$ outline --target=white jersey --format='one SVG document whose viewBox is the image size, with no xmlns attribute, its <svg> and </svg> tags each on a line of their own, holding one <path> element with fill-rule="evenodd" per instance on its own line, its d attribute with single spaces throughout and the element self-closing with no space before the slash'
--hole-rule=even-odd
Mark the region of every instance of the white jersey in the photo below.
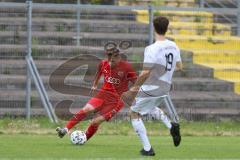
<svg viewBox="0 0 240 160">
<path fill-rule="evenodd" d="M 146 67 L 150 67 L 151 69 L 151 73 L 149 77 L 146 81 L 141 88 L 144 91 L 157 90 L 161 90 L 156 92 L 159 95 L 164 94 L 170 90 L 170 85 L 171 87 L 173 73 L 175 69 L 176 65 L 176 62 L 180 62 L 181 60 L 180 51 L 177 45 L 172 41 L 165 39 L 167 40 L 161 41 L 157 41 L 151 45 L 150 45 L 145 48 L 144 57 L 144 66 Z M 165 93 L 160 93 L 160 92 L 164 92 Z"/>
</svg>

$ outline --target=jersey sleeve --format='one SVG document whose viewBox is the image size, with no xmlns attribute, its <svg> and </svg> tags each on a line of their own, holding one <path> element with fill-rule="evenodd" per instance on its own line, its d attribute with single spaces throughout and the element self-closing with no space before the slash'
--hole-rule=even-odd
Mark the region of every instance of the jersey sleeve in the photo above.
<svg viewBox="0 0 240 160">
<path fill-rule="evenodd" d="M 130 64 L 128 64 L 127 71 L 127 77 L 126 75 L 127 79 L 128 80 L 134 83 L 137 78 L 137 76 L 136 72 Z"/>
<path fill-rule="evenodd" d="M 176 62 L 181 62 L 181 60 L 180 49 L 177 47 Z"/>
<path fill-rule="evenodd" d="M 155 59 L 152 52 L 151 54 L 151 48 L 150 47 L 146 47 L 144 53 L 144 59 L 143 64 L 144 62 L 143 67 L 146 68 L 152 68 L 155 62 L 156 58 Z"/>
</svg>

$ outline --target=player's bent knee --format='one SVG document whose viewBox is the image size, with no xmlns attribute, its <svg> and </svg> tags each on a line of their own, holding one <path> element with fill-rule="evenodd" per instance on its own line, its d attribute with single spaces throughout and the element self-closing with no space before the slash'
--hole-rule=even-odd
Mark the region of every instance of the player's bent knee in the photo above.
<svg viewBox="0 0 240 160">
<path fill-rule="evenodd" d="M 87 104 L 83 107 L 83 111 L 86 113 L 89 113 L 94 111 L 95 109 L 91 104 Z"/>
</svg>

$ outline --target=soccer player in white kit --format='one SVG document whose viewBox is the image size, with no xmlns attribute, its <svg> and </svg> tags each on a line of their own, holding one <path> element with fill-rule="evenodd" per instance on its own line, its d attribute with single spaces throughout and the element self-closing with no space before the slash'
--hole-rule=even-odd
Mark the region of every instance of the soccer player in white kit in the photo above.
<svg viewBox="0 0 240 160">
<path fill-rule="evenodd" d="M 125 92 L 122 96 L 125 102 L 131 105 L 130 112 L 131 119 L 132 125 L 134 129 L 138 135 L 142 143 L 143 148 L 140 153 L 145 156 L 154 156 L 155 153 L 150 143 L 148 138 L 146 129 L 142 120 L 141 116 L 152 112 L 153 110 L 161 112 L 157 107 L 161 104 L 164 98 L 169 92 L 171 88 L 172 78 L 174 71 L 182 69 L 182 64 L 180 55 L 180 51 L 178 47 L 174 42 L 169 40 L 165 38 L 165 33 L 167 32 L 169 21 L 166 17 L 156 17 L 153 21 L 155 32 L 155 36 L 156 42 L 146 47 L 144 53 L 144 60 L 143 69 L 140 74 L 135 84 L 131 87 L 129 91 Z M 180 124 L 171 122 L 166 118 L 164 122 L 170 130 L 175 146 L 179 146 L 181 139 L 179 125 Z M 135 97 L 135 101 L 134 105 L 133 102 Z"/>
</svg>

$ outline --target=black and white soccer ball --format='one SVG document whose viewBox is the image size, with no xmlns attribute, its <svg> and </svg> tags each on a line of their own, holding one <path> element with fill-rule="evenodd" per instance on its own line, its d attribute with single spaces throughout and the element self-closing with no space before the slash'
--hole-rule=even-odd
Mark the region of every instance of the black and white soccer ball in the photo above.
<svg viewBox="0 0 240 160">
<path fill-rule="evenodd" d="M 76 145 L 83 145 L 87 140 L 87 138 L 85 132 L 79 130 L 75 130 L 77 131 L 72 132 L 70 138 L 72 143 Z"/>
</svg>

